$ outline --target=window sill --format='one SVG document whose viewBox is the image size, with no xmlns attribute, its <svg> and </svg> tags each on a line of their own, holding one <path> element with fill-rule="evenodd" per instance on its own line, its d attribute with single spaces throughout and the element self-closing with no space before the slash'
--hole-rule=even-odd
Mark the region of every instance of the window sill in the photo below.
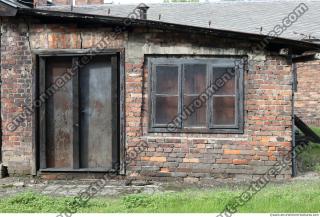
<svg viewBox="0 0 320 217">
<path fill-rule="evenodd" d="M 243 128 L 231 129 L 198 129 L 178 129 L 174 131 L 170 130 L 167 128 L 149 128 L 148 132 L 151 133 L 184 133 L 203 134 L 244 134 L 244 130 Z"/>
</svg>

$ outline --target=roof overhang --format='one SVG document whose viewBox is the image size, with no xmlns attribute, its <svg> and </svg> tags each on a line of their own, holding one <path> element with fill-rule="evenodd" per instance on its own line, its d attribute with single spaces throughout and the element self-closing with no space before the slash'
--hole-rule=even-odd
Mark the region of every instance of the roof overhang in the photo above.
<svg viewBox="0 0 320 217">
<path fill-rule="evenodd" d="M 319 52 L 320 48 L 320 44 L 283 38 L 271 37 L 265 35 L 241 32 L 217 29 L 199 27 L 177 24 L 163 22 L 159 21 L 135 19 L 130 19 L 130 27 L 143 27 L 167 30 L 179 32 L 202 34 L 235 39 L 240 39 L 259 43 L 260 42 L 267 42 L 264 48 L 275 51 L 279 51 L 284 48 L 289 49 L 291 53 L 299 55 L 305 52 Z M 64 22 L 68 21 L 81 24 L 88 23 L 93 23 L 111 26 L 120 26 L 129 27 L 125 25 L 128 18 L 124 17 L 115 17 L 103 15 L 86 14 L 69 11 L 57 11 L 24 7 L 17 7 L 18 11 L 7 11 L 7 14 L 12 16 L 16 14 L 20 16 L 27 16 L 38 17 L 42 21 Z M 9 0 L 0 0 L 0 3 L 6 1 L 11 1 Z"/>
<path fill-rule="evenodd" d="M 284 48 L 288 48 L 294 54 L 301 54 L 308 51 L 320 51 L 320 44 L 283 38 L 271 37 L 264 35 L 217 29 L 209 28 L 197 27 L 185 25 L 169 23 L 158 21 L 135 19 L 130 19 L 130 27 L 143 27 L 160 29 L 176 31 L 190 33 L 190 32 L 194 33 L 210 35 L 220 37 L 222 37 L 247 40 L 257 42 L 267 41 L 266 49 L 277 51 Z M 26 8 L 22 8 L 18 10 L 18 15 L 25 15 L 30 16 L 37 17 L 41 18 L 41 20 L 45 19 L 68 20 L 73 22 L 86 23 L 97 23 L 109 25 L 120 26 L 125 26 L 125 21 L 129 18 L 123 17 L 116 17 L 101 15 L 86 14 L 73 12 L 60 11 L 56 11 L 40 9 Z"/>
<path fill-rule="evenodd" d="M 11 4 L 9 3 L 11 2 L 4 1 L 0 1 L 0 16 L 16 16 L 18 9 L 15 5 Z"/>
</svg>

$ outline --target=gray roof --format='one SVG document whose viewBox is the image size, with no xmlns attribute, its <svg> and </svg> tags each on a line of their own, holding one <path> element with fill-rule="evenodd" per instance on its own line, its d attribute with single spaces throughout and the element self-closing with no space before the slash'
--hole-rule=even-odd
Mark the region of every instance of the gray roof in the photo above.
<svg viewBox="0 0 320 217">
<path fill-rule="evenodd" d="M 147 4 L 150 8 L 148 11 L 148 19 L 157 21 L 209 28 L 209 22 L 211 22 L 211 28 L 267 35 L 276 25 L 281 24 L 283 19 L 291 13 L 302 1 L 253 1 L 248 2 L 232 1 L 221 1 L 223 2 L 205 3 L 182 3 L 160 4 Z M 311 39 L 320 39 L 320 1 L 303 1 L 308 6 L 308 10 L 290 27 L 278 37 L 298 40 Z M 72 12 L 103 15 L 126 17 L 130 14 L 137 5 L 121 5 L 105 4 L 103 5 L 95 5 L 75 6 Z M 45 9 L 63 11 L 70 11 L 70 6 L 50 6 L 41 8 Z"/>
<path fill-rule="evenodd" d="M 14 8 L 27 8 L 26 6 L 14 0 L 0 0 L 0 2 L 1 2 Z"/>
</svg>

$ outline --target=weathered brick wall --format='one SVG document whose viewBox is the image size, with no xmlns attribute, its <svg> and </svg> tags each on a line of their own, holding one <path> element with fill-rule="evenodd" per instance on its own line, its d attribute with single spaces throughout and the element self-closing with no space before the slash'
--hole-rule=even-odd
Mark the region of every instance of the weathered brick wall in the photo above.
<svg viewBox="0 0 320 217">
<path fill-rule="evenodd" d="M 2 152 L 3 162 L 9 166 L 9 173 L 30 173 L 32 162 L 32 130 L 31 117 L 28 117 L 27 120 L 23 122 L 22 127 L 13 132 L 9 131 L 7 127 L 10 122 L 13 118 L 21 113 L 23 109 L 22 106 L 27 102 L 27 98 L 31 97 L 31 74 L 32 62 L 30 49 L 28 41 L 28 29 L 26 25 L 18 21 L 14 21 L 10 19 L 3 19 L 1 31 L 1 78 L 2 82 L 1 89 L 1 105 L 2 127 Z"/>
<path fill-rule="evenodd" d="M 102 0 L 76 0 L 76 5 L 85 5 L 100 4 L 104 4 L 104 1 Z"/>
<path fill-rule="evenodd" d="M 254 66 L 244 75 L 245 79 L 245 134 L 212 134 L 162 133 L 148 133 L 148 71 L 144 61 L 144 54 L 166 54 L 231 55 L 242 54 L 241 49 L 249 45 L 233 41 L 225 41 L 220 39 L 201 37 L 201 46 L 195 46 L 199 36 L 180 34 L 161 33 L 145 34 L 145 40 L 141 39 L 141 33 L 129 35 L 129 48 L 126 63 L 127 88 L 126 105 L 126 120 L 127 142 L 129 150 L 139 146 L 139 138 L 149 143 L 146 151 L 142 153 L 140 158 L 131 164 L 129 170 L 129 176 L 136 177 L 150 176 L 154 179 L 177 179 L 194 182 L 210 180 L 214 178 L 227 178 L 232 179 L 253 178 L 266 172 L 277 161 L 281 160 L 283 155 L 291 149 L 291 111 L 292 107 L 291 100 L 292 93 L 291 78 L 291 66 L 287 64 L 285 60 L 274 56 L 269 56 L 264 60 L 255 62 Z M 291 168 L 288 167 L 278 178 L 288 178 L 291 174 Z M 238 47 L 239 49 L 227 50 L 233 47 Z M 211 46 L 213 41 L 216 46 Z M 245 49 L 242 53 L 248 53 Z M 215 49 L 223 47 L 224 49 Z"/>
<path fill-rule="evenodd" d="M 131 177 L 152 177 L 152 179 L 179 179 L 187 181 L 205 181 L 214 178 L 252 178 L 267 171 L 276 161 L 282 159 L 281 155 L 290 150 L 292 129 L 291 128 L 291 79 L 290 68 L 282 58 L 275 56 L 261 56 L 245 75 L 245 134 L 206 134 L 148 133 L 148 71 L 145 67 L 144 55 L 149 54 L 220 55 L 241 55 L 248 54 L 251 45 L 245 42 L 225 40 L 201 35 L 172 33 L 157 31 L 148 34 L 141 30 L 128 34 L 121 34 L 114 38 L 109 28 L 80 28 L 72 24 L 59 25 L 49 24 L 32 24 L 28 25 L 11 20 L 5 20 L 2 32 L 2 48 L 1 57 L 3 61 L 1 74 L 3 84 L 1 90 L 3 141 L 3 162 L 9 166 L 9 173 L 25 173 L 29 174 L 34 164 L 33 159 L 32 129 L 31 118 L 27 119 L 24 126 L 13 132 L 7 130 L 5 125 L 21 112 L 26 99 L 31 97 L 31 68 L 36 63 L 31 60 L 30 48 L 35 49 L 91 48 L 104 38 L 108 41 L 103 45 L 107 48 L 126 48 L 126 54 L 126 94 L 125 103 L 126 145 L 129 151 L 138 145 L 141 140 L 147 141 L 149 145 L 147 150 L 143 152 L 130 165 L 127 169 L 127 174 Z M 278 177 L 285 178 L 290 176 L 292 170 L 289 168 Z"/>
<path fill-rule="evenodd" d="M 298 90 L 296 94 L 295 100 L 295 113 L 300 117 L 306 122 L 312 126 L 316 126 L 320 127 L 320 79 L 319 75 L 320 69 L 320 61 L 314 61 L 312 62 L 300 63 L 297 65 L 298 69 L 297 71 L 298 79 Z"/>
</svg>

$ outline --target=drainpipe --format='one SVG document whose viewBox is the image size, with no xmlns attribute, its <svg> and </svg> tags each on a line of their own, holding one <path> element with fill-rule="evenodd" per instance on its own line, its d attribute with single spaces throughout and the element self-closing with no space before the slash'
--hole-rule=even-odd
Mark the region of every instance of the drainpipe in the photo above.
<svg viewBox="0 0 320 217">
<path fill-rule="evenodd" d="M 297 65 L 296 63 L 292 63 L 292 75 L 293 79 L 292 84 L 292 177 L 296 177 L 297 175 L 297 165 L 295 147 L 296 149 L 296 143 L 295 126 L 294 119 L 295 111 L 295 107 L 294 109 L 295 103 L 295 93 L 297 90 Z"/>
</svg>

